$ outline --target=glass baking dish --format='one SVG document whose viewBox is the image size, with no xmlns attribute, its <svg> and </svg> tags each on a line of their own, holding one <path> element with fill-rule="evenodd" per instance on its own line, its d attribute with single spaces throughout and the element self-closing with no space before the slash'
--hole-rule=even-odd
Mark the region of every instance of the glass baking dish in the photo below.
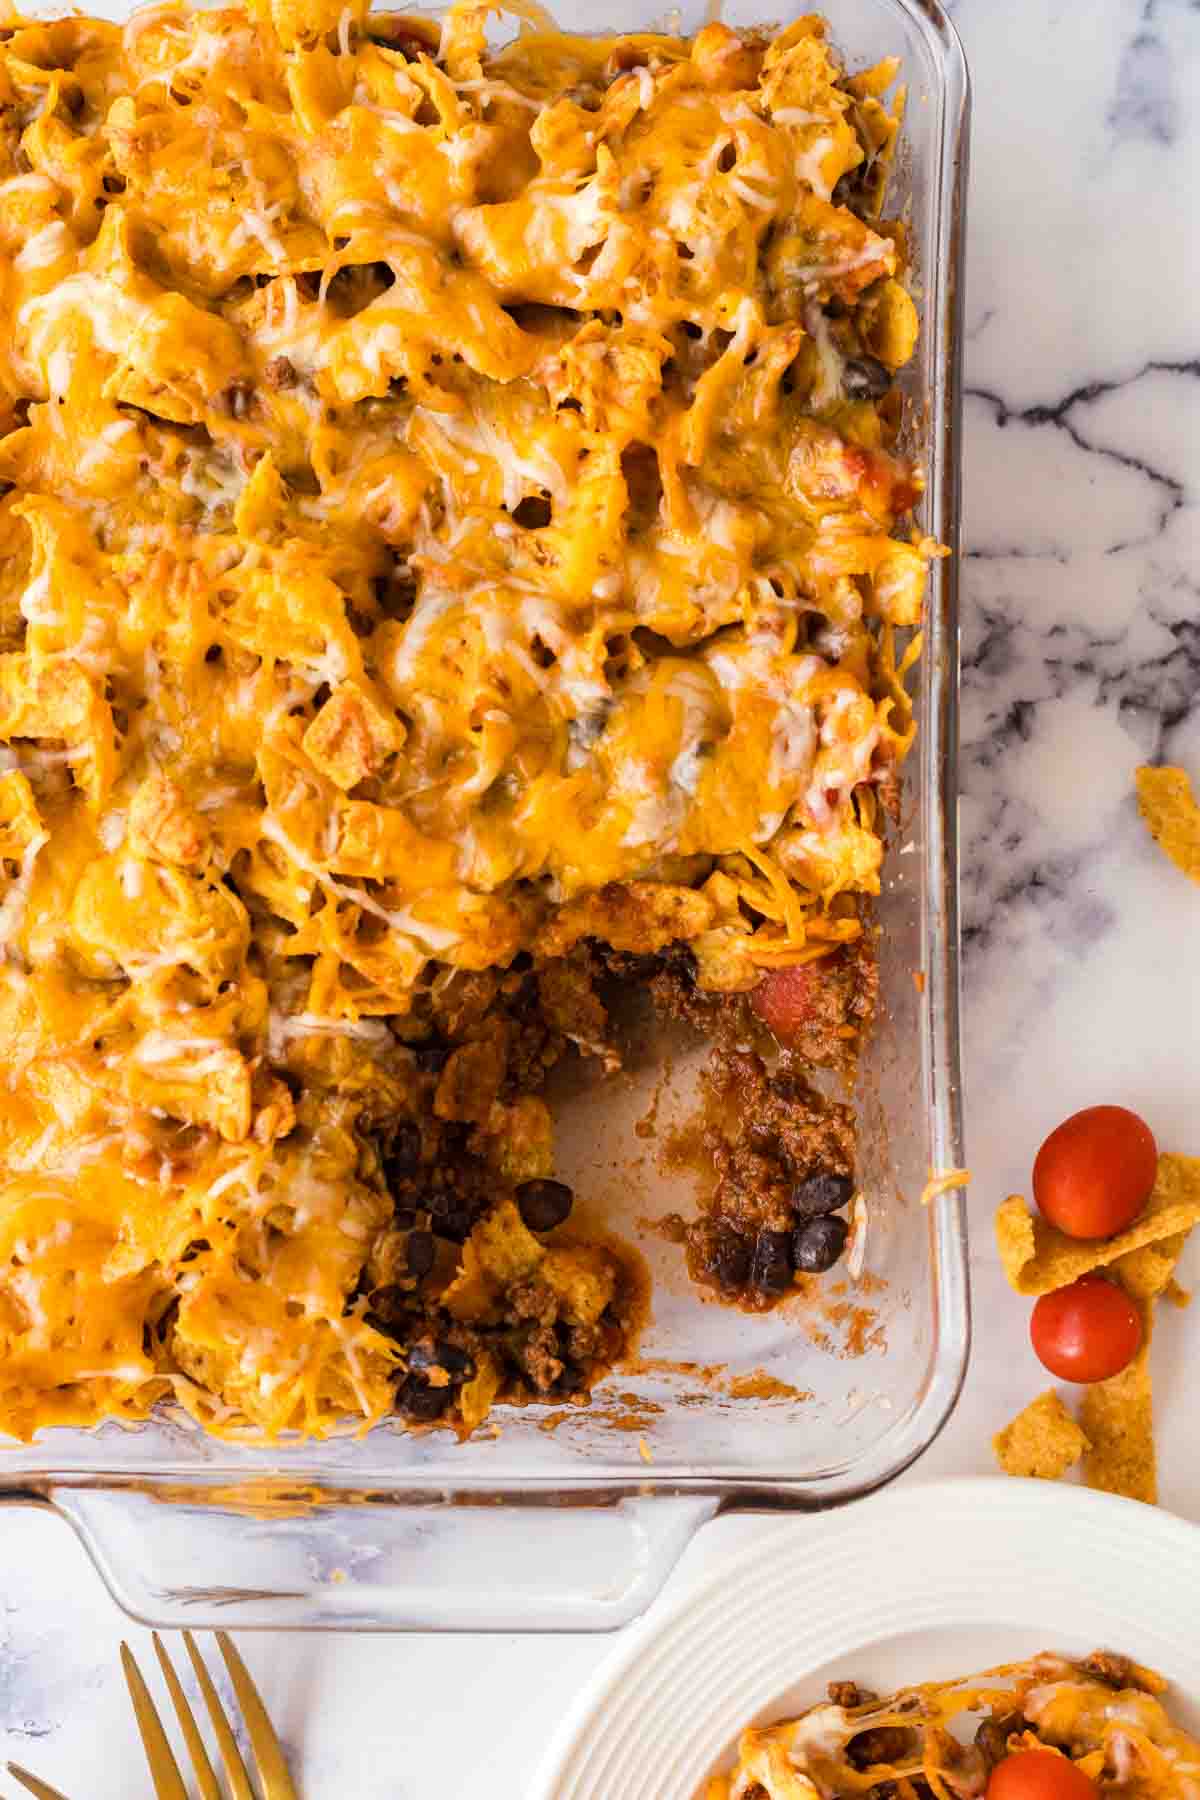
<svg viewBox="0 0 1200 1800">
<path fill-rule="evenodd" d="M 673 1045 L 673 1074 L 662 1083 L 648 1054 L 628 1074 L 561 1094 L 561 1159 L 584 1221 L 602 1221 L 637 1242 L 654 1271 L 654 1311 L 636 1363 L 597 1388 L 591 1412 L 500 1411 L 498 1428 L 461 1445 L 445 1430 L 415 1436 L 390 1428 L 321 1445 L 242 1450 L 166 1420 L 140 1428 L 50 1432 L 32 1446 L 0 1450 L 0 1496 L 52 1506 L 79 1532 L 117 1601 L 155 1624 L 382 1629 L 611 1629 L 648 1604 L 692 1532 L 722 1509 L 757 1507 L 812 1509 L 851 1501 L 892 1479 L 927 1448 L 953 1409 L 965 1371 L 970 1333 L 965 1221 L 961 1191 L 920 1204 L 929 1173 L 961 1166 L 956 798 L 958 560 L 934 563 L 919 684 L 920 733 L 880 899 L 882 1009 L 858 1090 L 861 1170 L 870 1215 L 864 1273 L 819 1304 L 797 1300 L 760 1319 L 706 1303 L 684 1278 L 681 1253 L 645 1224 L 691 1199 L 686 1185 L 657 1166 L 672 1118 L 684 1116 L 697 1052 Z M 910 97 L 890 210 L 901 202 L 911 233 L 923 338 L 907 380 L 911 439 L 929 466 L 921 527 L 958 550 L 962 271 L 969 87 L 961 45 L 936 0 L 825 0 L 835 38 L 852 67 L 897 54 Z M 627 32 L 650 24 L 646 0 L 609 0 L 600 19 L 585 0 L 559 0 L 556 17 L 567 29 Z M 731 25 L 760 23 L 763 0 L 729 0 L 721 14 Z M 669 26 L 693 32 L 706 20 L 704 0 L 672 11 Z"/>
</svg>

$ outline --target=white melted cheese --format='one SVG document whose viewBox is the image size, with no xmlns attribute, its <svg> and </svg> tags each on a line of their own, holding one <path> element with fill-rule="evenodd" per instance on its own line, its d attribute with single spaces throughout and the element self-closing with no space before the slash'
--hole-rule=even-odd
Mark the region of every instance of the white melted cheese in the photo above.
<svg viewBox="0 0 1200 1800">
<path fill-rule="evenodd" d="M 22 854 L 17 875 L 10 883 L 0 906 L 0 945 L 10 946 L 21 930 L 35 873 L 38 856 L 49 839 L 49 832 L 43 830 L 32 837 Z"/>
<path fill-rule="evenodd" d="M 11 266 L 20 273 L 49 266 L 64 256 L 75 253 L 77 246 L 76 241 L 64 221 L 54 220 L 41 228 L 26 242 L 14 258 Z"/>
<path fill-rule="evenodd" d="M 395 1043 L 392 1034 L 385 1021 L 371 1018 L 356 1020 L 324 1017 L 306 1012 L 287 1014 L 273 1007 L 269 1012 L 268 1031 L 268 1052 L 273 1060 L 280 1060 L 286 1052 L 287 1045 L 296 1038 L 329 1036 L 347 1038 L 382 1048 Z"/>
</svg>

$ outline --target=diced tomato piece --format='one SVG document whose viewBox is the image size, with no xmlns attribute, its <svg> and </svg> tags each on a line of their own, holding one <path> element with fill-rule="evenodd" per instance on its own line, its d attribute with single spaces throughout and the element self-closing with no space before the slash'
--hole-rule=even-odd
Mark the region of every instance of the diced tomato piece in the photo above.
<svg viewBox="0 0 1200 1800">
<path fill-rule="evenodd" d="M 784 1048 L 792 1045 L 803 1029 L 814 1018 L 819 983 L 818 964 L 810 963 L 776 969 L 768 973 L 750 995 L 751 1006 Z"/>
</svg>

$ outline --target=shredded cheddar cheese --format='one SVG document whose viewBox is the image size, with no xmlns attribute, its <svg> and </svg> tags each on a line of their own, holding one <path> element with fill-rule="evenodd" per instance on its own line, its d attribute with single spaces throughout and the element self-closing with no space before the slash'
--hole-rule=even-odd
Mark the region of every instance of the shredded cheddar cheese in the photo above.
<svg viewBox="0 0 1200 1800">
<path fill-rule="evenodd" d="M 911 356 L 916 330 L 899 229 L 872 225 L 833 197 L 840 180 L 886 164 L 897 121 L 881 100 L 895 68 L 847 80 L 810 15 L 768 40 L 710 24 L 695 38 L 573 39 L 538 26 L 491 50 L 485 7 L 454 6 L 441 27 L 318 0 L 255 0 L 245 9 L 196 10 L 164 0 L 118 26 L 82 17 L 9 24 L 0 43 L 0 941 L 6 1077 L 0 1092 L 0 1430 L 140 1417 L 169 1397 L 218 1432 L 322 1432 L 389 1412 L 404 1348 L 370 1316 L 368 1274 L 394 1212 L 372 1135 L 402 1103 L 422 1004 L 445 977 L 558 954 L 587 933 L 613 944 L 690 943 L 702 987 L 745 990 L 767 969 L 825 954 L 862 930 L 852 899 L 879 892 L 878 794 L 913 737 L 894 632 L 918 624 L 931 543 L 899 529 L 922 484 L 894 447 L 897 412 L 850 378 L 868 356 L 883 380 Z M 531 1114 L 514 1105 L 490 1137 L 499 1194 L 527 1154 Z M 465 1424 L 484 1418 L 502 1379 L 485 1356 L 462 1394 Z"/>
<path fill-rule="evenodd" d="M 946 1193 L 962 1189 L 969 1185 L 971 1178 L 970 1170 L 959 1168 L 940 1171 L 930 1170 L 929 1178 L 919 1196 L 921 1205 L 928 1205 Z"/>
</svg>

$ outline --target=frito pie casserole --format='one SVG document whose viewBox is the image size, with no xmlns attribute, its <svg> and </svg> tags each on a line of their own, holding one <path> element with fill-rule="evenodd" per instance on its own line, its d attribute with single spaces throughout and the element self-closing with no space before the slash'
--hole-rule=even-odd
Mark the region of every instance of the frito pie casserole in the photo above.
<svg viewBox="0 0 1200 1800">
<path fill-rule="evenodd" d="M 1162 1700 L 1168 1685 L 1160 1675 L 1119 1655 L 1101 1650 L 1077 1663 L 1049 1653 L 960 1681 L 913 1686 L 882 1699 L 850 1682 L 831 1682 L 828 1701 L 789 1721 L 743 1733 L 735 1772 L 710 1781 L 705 1800 L 975 1800 L 986 1793 L 1035 1800 L 1085 1800 L 1088 1795 L 1141 1800 L 1196 1800 L 1200 1793 L 1200 1744 L 1172 1721 Z M 971 1737 L 962 1731 L 969 1715 L 980 1717 Z"/>
<path fill-rule="evenodd" d="M 851 1112 L 810 1085 L 814 1065 L 850 1070 L 875 995 L 870 902 L 914 724 L 904 685 L 933 545 L 910 522 L 921 473 L 899 450 L 898 371 L 917 339 L 903 225 L 880 217 L 900 111 L 892 62 L 847 76 L 813 15 L 778 33 L 572 38 L 537 24 L 493 49 L 487 7 L 455 6 L 441 24 L 304 0 L 196 12 L 167 0 L 117 25 L 77 16 L 1 29 L 0 690 L 4 1079 L 0 1120 L 0 1429 L 138 1419 L 167 1400 L 225 1435 L 317 1434 L 390 1416 L 471 1429 L 497 1400 L 581 1400 L 625 1345 L 636 1314 L 633 1263 L 601 1233 L 573 1232 L 541 1086 L 564 1051 L 617 1067 L 612 998 L 636 987 L 712 1040 L 711 1193 L 682 1233 L 692 1275 L 720 1297 L 764 1307 L 842 1255 L 854 1182 Z"/>
</svg>

